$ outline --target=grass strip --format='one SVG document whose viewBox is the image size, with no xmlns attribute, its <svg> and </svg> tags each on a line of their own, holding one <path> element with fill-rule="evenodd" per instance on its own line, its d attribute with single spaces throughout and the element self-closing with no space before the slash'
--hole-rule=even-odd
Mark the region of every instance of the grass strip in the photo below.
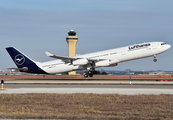
<svg viewBox="0 0 173 120">
<path fill-rule="evenodd" d="M 162 94 L 160 95 L 131 95 L 109 94 L 85 94 L 81 93 L 77 94 L 48 94 L 31 93 L 27 94 L 0 94 L 0 119 L 145 119 L 143 120 L 152 119 L 173 119 L 173 95 Z"/>
</svg>

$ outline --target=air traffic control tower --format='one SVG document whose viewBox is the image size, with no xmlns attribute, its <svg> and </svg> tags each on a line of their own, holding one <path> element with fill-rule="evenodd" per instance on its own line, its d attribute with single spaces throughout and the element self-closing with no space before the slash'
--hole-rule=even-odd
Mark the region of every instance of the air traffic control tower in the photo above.
<svg viewBox="0 0 173 120">
<path fill-rule="evenodd" d="M 72 30 L 68 32 L 68 36 L 66 38 L 67 44 L 68 42 L 68 47 L 69 57 L 76 56 L 76 45 L 78 41 L 78 37 L 76 36 L 76 32 L 73 30 Z M 76 73 L 76 71 L 71 71 L 73 72 L 69 72 L 69 75 L 75 75 Z"/>
</svg>

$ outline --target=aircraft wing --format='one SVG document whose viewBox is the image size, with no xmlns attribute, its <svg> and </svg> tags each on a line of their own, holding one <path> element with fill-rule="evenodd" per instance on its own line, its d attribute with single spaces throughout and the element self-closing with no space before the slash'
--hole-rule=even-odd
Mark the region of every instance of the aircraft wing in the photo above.
<svg viewBox="0 0 173 120">
<path fill-rule="evenodd" d="M 88 58 L 87 60 L 90 62 L 97 62 L 105 60 L 109 60 L 107 59 L 101 59 L 103 58 L 99 59 Z"/>
<path fill-rule="evenodd" d="M 54 55 L 48 52 L 45 52 L 47 56 L 54 58 L 64 60 L 62 61 L 71 60 L 83 59 L 85 58 L 73 57 L 66 57 Z M 88 58 L 86 59 L 90 62 L 96 62 L 104 60 L 108 60 L 106 59 L 98 59 Z"/>
<path fill-rule="evenodd" d="M 98 66 L 101 65 L 99 66 L 104 66 L 102 65 L 107 66 L 109 65 L 109 61 L 111 61 L 111 59 L 97 58 L 81 58 L 76 56 L 74 57 L 67 57 L 57 56 L 52 54 L 48 52 L 45 52 L 47 56 L 58 59 L 60 59 L 65 62 L 68 63 L 70 63 L 74 65 L 85 65 L 93 63 L 94 64 Z"/>
<path fill-rule="evenodd" d="M 71 57 L 66 57 L 54 55 L 48 52 L 45 52 L 47 56 L 58 59 L 65 61 L 70 60 L 74 60 L 79 59 L 81 58 Z"/>
</svg>

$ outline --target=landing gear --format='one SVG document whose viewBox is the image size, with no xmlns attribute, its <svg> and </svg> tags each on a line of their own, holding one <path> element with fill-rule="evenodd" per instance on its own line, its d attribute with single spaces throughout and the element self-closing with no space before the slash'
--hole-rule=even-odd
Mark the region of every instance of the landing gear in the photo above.
<svg viewBox="0 0 173 120">
<path fill-rule="evenodd" d="M 95 69 L 89 69 L 91 70 L 87 71 L 86 72 L 84 75 L 84 76 L 86 79 L 89 75 L 89 77 L 93 77 L 93 73 L 95 72 Z"/>
<path fill-rule="evenodd" d="M 152 60 L 155 62 L 157 62 L 157 59 Z"/>
<path fill-rule="evenodd" d="M 87 78 L 88 76 L 87 72 L 86 74 L 85 72 L 84 77 Z"/>
<path fill-rule="evenodd" d="M 154 60 L 152 61 L 157 62 L 156 55 L 154 55 Z"/>
<path fill-rule="evenodd" d="M 88 71 L 89 77 L 93 77 L 93 71 L 89 71 L 89 73 Z"/>
</svg>

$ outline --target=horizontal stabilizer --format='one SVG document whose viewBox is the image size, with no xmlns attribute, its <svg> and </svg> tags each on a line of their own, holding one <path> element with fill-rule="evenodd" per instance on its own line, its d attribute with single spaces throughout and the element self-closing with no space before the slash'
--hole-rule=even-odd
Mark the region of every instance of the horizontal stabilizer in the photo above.
<svg viewBox="0 0 173 120">
<path fill-rule="evenodd" d="M 9 69 L 17 71 L 28 71 L 28 68 L 26 67 L 22 67 L 24 68 L 6 68 Z"/>
</svg>

